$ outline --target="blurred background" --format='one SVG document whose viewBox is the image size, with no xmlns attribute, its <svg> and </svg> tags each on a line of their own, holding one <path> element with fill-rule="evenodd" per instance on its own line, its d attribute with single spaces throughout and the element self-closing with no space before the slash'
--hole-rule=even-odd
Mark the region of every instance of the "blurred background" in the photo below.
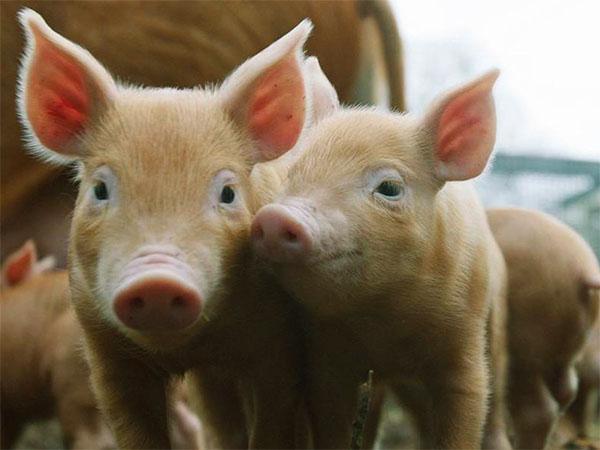
<svg viewBox="0 0 600 450">
<path fill-rule="evenodd" d="M 397 17 L 404 46 L 407 108 L 411 111 L 421 111 L 440 91 L 470 79 L 492 67 L 501 68 L 501 74 L 495 89 L 498 121 L 497 148 L 494 164 L 478 181 L 478 187 L 487 206 L 511 205 L 535 208 L 548 212 L 571 225 L 583 235 L 600 258 L 600 57 L 600 29 L 598 23 L 600 4 L 597 0 L 580 0 L 569 2 L 558 0 L 505 0 L 501 2 L 421 0 L 417 1 L 395 0 L 392 5 Z"/>
</svg>

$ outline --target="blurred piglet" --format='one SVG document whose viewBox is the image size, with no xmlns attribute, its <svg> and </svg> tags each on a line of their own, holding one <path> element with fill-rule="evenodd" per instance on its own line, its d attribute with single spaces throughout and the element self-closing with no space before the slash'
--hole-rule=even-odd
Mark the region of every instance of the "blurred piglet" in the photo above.
<svg viewBox="0 0 600 450">
<path fill-rule="evenodd" d="M 546 448 L 551 432 L 560 416 L 567 411 L 580 433 L 584 432 L 584 425 L 587 421 L 586 405 L 591 390 L 600 383 L 598 337 L 592 334 L 598 319 L 600 287 L 600 269 L 593 251 L 577 233 L 554 218 L 540 212 L 514 208 L 500 208 L 487 210 L 490 226 L 506 260 L 508 272 L 508 334 L 510 363 L 508 400 L 515 430 L 517 448 L 538 449 Z M 578 380 L 581 384 L 578 394 Z M 578 395 L 577 403 L 572 404 Z"/>
<path fill-rule="evenodd" d="M 9 448 L 14 445 L 24 427 L 36 420 L 54 417 L 58 418 L 67 448 L 80 449 L 98 449 L 117 448 L 110 430 L 100 416 L 90 384 L 88 367 L 83 354 L 83 334 L 69 303 L 68 275 L 66 271 L 49 271 L 48 257 L 38 262 L 35 244 L 29 240 L 19 250 L 12 254 L 2 266 L 2 273 L 11 273 L 11 284 L 0 293 L 0 358 L 2 370 L 0 402 L 2 406 L 1 415 L 1 448 Z M 199 421 L 183 401 L 184 385 L 178 385 L 170 425 L 175 449 L 199 449 L 201 444 L 201 431 Z"/>
<path fill-rule="evenodd" d="M 495 140 L 495 114 L 492 90 L 499 72 L 493 71 L 439 98 L 423 118 L 359 108 L 335 111 L 311 130 L 288 174 L 282 195 L 257 213 L 251 229 L 256 251 L 269 261 L 282 283 L 305 309 L 310 319 L 308 404 L 317 448 L 348 448 L 358 386 L 372 368 L 378 380 L 388 385 L 414 416 L 424 448 L 481 448 L 485 428 L 485 448 L 509 448 L 504 427 L 503 387 L 506 355 L 504 339 L 505 303 L 505 267 L 502 255 L 489 229 L 485 214 L 470 183 L 453 183 L 479 176 L 486 164 Z"/>
<path fill-rule="evenodd" d="M 20 113 L 32 147 L 41 157 L 56 162 L 77 162 L 79 187 L 70 240 L 70 272 L 72 303 L 83 328 L 93 384 L 99 403 L 122 448 L 169 448 L 165 388 L 172 376 L 190 371 L 192 403 L 198 406 L 209 445 L 222 448 L 289 448 L 294 446 L 294 421 L 301 397 L 299 345 L 291 307 L 274 283 L 252 266 L 248 237 L 255 200 L 249 175 L 255 163 L 273 158 L 292 148 L 301 135 L 310 94 L 305 87 L 302 48 L 312 28 L 307 20 L 234 71 L 221 87 L 189 90 L 127 87 L 116 84 L 107 71 L 85 50 L 52 31 L 38 14 L 26 9 L 19 15 L 28 37 L 28 48 L 20 76 Z"/>
</svg>

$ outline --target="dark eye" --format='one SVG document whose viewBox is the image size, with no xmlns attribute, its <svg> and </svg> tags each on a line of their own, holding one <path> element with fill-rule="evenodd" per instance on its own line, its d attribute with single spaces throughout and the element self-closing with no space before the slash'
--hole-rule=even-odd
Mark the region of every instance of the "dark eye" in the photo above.
<svg viewBox="0 0 600 450">
<path fill-rule="evenodd" d="M 235 192 L 234 190 L 231 186 L 227 185 L 223 187 L 220 198 L 220 202 L 222 203 L 229 204 L 233 203 L 233 202 L 235 198 Z"/>
<path fill-rule="evenodd" d="M 394 198 L 399 196 L 403 190 L 401 183 L 396 181 L 386 180 L 379 184 L 376 190 L 376 192 L 386 197 Z"/>
<path fill-rule="evenodd" d="M 94 189 L 94 194 L 96 199 L 99 200 L 107 200 L 109 196 L 107 187 L 105 183 L 101 181 L 99 181 L 95 184 Z"/>
</svg>

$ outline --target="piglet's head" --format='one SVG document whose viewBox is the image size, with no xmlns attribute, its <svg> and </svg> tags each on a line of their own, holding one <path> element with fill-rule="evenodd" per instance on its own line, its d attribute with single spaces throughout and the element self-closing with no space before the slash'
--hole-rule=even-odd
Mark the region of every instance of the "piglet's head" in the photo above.
<svg viewBox="0 0 600 450">
<path fill-rule="evenodd" d="M 252 224 L 252 238 L 257 252 L 276 265 L 288 287 L 297 292 L 299 298 L 314 300 L 316 307 L 327 309 L 332 293 L 343 292 L 348 300 L 355 295 L 376 295 L 389 287 L 389 280 L 410 279 L 440 230 L 435 221 L 435 212 L 444 202 L 445 182 L 465 180 L 478 176 L 486 165 L 495 140 L 495 115 L 492 90 L 498 71 L 491 72 L 440 97 L 422 118 L 358 108 L 334 111 L 313 128 L 301 151 L 301 156 L 290 168 L 284 194 L 275 202 L 261 208 Z M 330 312 L 340 312 L 338 300 Z"/>
<path fill-rule="evenodd" d="M 312 27 L 307 20 L 241 66 L 228 77 L 220 88 L 188 90 L 125 87 L 117 85 L 109 73 L 85 50 L 51 30 L 37 13 L 26 9 L 19 15 L 29 43 L 20 76 L 19 111 L 34 153 L 54 162 L 76 161 L 80 186 L 72 227 L 70 257 L 73 300 L 83 320 L 108 322 L 134 339 L 192 333 L 216 312 L 225 282 L 246 239 L 254 206 L 248 173 L 255 163 L 275 158 L 292 148 L 301 134 L 307 114 L 302 47 Z"/>
</svg>

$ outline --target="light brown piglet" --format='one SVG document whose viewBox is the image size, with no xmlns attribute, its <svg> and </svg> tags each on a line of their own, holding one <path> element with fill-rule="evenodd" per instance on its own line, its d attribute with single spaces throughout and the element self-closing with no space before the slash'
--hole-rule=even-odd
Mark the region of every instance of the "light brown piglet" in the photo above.
<svg viewBox="0 0 600 450">
<path fill-rule="evenodd" d="M 3 266 L 3 273 L 10 273 L 11 283 L 0 293 L 0 357 L 2 370 L 0 399 L 1 403 L 1 448 L 11 448 L 25 425 L 35 420 L 57 416 L 61 425 L 66 444 L 69 448 L 82 449 L 114 448 L 115 444 L 110 432 L 97 410 L 89 381 L 89 373 L 81 348 L 82 335 L 69 304 L 68 276 L 65 271 L 53 272 L 41 270 L 33 242 L 29 241 L 9 258 Z"/>
<path fill-rule="evenodd" d="M 0 356 L 2 375 L 0 380 L 1 428 L 0 448 L 11 448 L 25 426 L 37 420 L 57 417 L 62 430 L 65 446 L 72 449 L 101 449 L 116 448 L 116 443 L 107 425 L 101 417 L 91 388 L 89 369 L 83 353 L 83 334 L 71 306 L 67 271 L 50 271 L 53 258 L 47 257 L 38 262 L 35 244 L 29 240 L 8 258 L 1 268 L 4 275 L 10 273 L 10 285 L 4 285 L 0 297 Z M 174 406 L 170 428 L 174 448 L 181 449 L 200 449 L 202 436 L 199 421 L 185 403 L 185 385 L 179 384 L 174 395 L 177 400 Z"/>
<path fill-rule="evenodd" d="M 38 14 L 28 9 L 20 15 L 30 43 L 21 73 L 20 112 L 33 148 L 42 156 L 55 161 L 77 161 L 79 193 L 73 218 L 70 245 L 70 274 L 72 303 L 82 325 L 94 388 L 100 405 L 122 448 L 168 448 L 166 387 L 173 375 L 190 372 L 194 396 L 210 445 L 221 448 L 289 448 L 295 446 L 295 419 L 301 397 L 299 347 L 292 307 L 272 281 L 253 267 L 248 236 L 255 201 L 249 174 L 255 162 L 270 159 L 290 149 L 300 137 L 311 99 L 305 84 L 302 48 L 312 26 L 306 21 L 239 67 L 219 88 L 186 90 L 137 88 L 120 86 L 87 51 L 52 31 Z"/>
<path fill-rule="evenodd" d="M 309 406 L 317 448 L 348 448 L 358 386 L 372 368 L 378 380 L 388 385 L 414 416 L 423 447 L 472 449 L 481 447 L 483 441 L 486 447 L 509 447 L 504 428 L 503 386 L 505 366 L 504 321 L 505 264 L 490 231 L 483 208 L 470 184 L 453 182 L 473 178 L 483 171 L 495 141 L 495 116 L 492 89 L 499 72 L 494 71 L 443 96 L 421 118 L 360 108 L 336 111 L 312 129 L 288 175 L 283 194 L 256 214 L 251 232 L 257 252 L 272 262 L 271 267 L 283 284 L 305 310 L 310 322 L 308 350 Z"/>
<path fill-rule="evenodd" d="M 490 226 L 506 260 L 508 272 L 508 334 L 510 361 L 509 380 L 509 403 L 515 429 L 517 448 L 536 449 L 544 448 L 560 415 L 564 413 L 576 397 L 578 385 L 578 361 L 584 376 L 583 391 L 587 390 L 589 376 L 585 369 L 587 360 L 580 362 L 598 316 L 600 280 L 600 269 L 594 253 L 582 238 L 569 227 L 541 212 L 515 208 L 501 208 L 487 210 Z M 576 405 L 575 415 L 582 414 Z M 579 423 L 585 420 L 579 417 Z M 582 392 L 584 398 L 588 393 Z"/>
</svg>

